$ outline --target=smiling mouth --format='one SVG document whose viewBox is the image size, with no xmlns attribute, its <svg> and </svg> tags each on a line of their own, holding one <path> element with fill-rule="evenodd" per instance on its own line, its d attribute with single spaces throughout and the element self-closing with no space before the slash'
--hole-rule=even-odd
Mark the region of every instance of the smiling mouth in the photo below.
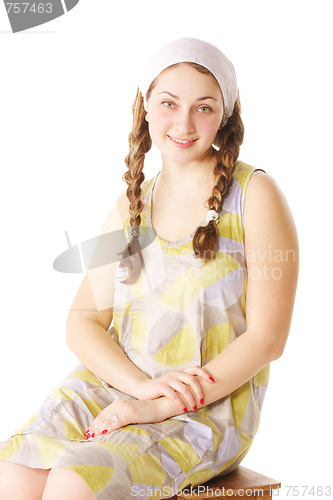
<svg viewBox="0 0 333 500">
<path fill-rule="evenodd" d="M 198 140 L 196 139 L 192 139 L 188 140 L 175 138 L 171 136 L 168 136 L 171 140 L 179 144 L 189 144 L 193 143 Z"/>
</svg>

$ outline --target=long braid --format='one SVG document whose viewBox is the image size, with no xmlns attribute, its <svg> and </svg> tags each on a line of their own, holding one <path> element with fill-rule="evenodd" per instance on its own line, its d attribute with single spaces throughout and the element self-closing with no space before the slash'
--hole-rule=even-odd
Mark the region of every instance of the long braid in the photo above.
<svg viewBox="0 0 333 500">
<path fill-rule="evenodd" d="M 129 135 L 129 152 L 125 159 L 125 163 L 128 169 L 123 176 L 123 180 L 127 183 L 128 187 L 126 193 L 130 203 L 129 208 L 130 220 L 130 224 L 132 228 L 132 236 L 130 241 L 124 250 L 120 252 L 121 258 L 120 266 L 127 271 L 128 277 L 122 282 L 126 284 L 134 283 L 137 279 L 141 269 L 143 260 L 139 240 L 139 227 L 141 223 L 141 213 L 144 207 L 142 200 L 142 192 L 141 185 L 145 178 L 143 171 L 145 155 L 151 148 L 152 142 L 149 133 L 147 121 L 145 119 L 146 113 L 143 102 L 142 95 L 138 88 L 137 94 L 132 107 L 133 115 L 133 123 L 132 130 Z"/>
<path fill-rule="evenodd" d="M 232 180 L 232 173 L 239 154 L 239 148 L 243 141 L 244 133 L 243 123 L 240 116 L 241 108 L 239 100 L 237 98 L 232 116 L 228 120 L 226 124 L 218 133 L 214 144 L 220 149 L 216 152 L 217 161 L 214 171 L 216 182 L 212 190 L 212 194 L 208 201 L 208 207 L 218 213 L 221 211 L 224 200 L 229 192 Z M 217 225 L 213 219 L 205 226 L 200 226 L 196 231 L 193 238 L 193 248 L 195 256 L 202 259 L 206 262 L 214 258 L 216 255 L 218 247 L 218 230 Z"/>
</svg>

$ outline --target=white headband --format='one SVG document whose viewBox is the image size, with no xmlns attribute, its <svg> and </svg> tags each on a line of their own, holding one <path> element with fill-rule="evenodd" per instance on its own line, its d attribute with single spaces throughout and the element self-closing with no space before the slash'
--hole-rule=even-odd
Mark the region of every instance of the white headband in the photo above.
<svg viewBox="0 0 333 500">
<path fill-rule="evenodd" d="M 224 112 L 222 126 L 224 126 L 228 119 L 233 114 L 234 105 L 238 96 L 238 89 L 235 71 L 231 61 L 215 46 L 207 42 L 198 39 L 190 38 L 180 38 L 164 46 L 153 56 L 148 65 L 141 83 L 139 87 L 144 98 L 146 110 L 146 95 L 150 85 L 157 76 L 165 69 L 174 64 L 182 62 L 194 62 L 208 69 L 216 79 L 220 87 L 224 101 Z"/>
</svg>

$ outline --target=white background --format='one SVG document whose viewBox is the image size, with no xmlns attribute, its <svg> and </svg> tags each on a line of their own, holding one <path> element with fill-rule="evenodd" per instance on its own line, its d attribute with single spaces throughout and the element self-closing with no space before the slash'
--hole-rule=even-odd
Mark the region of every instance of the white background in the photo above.
<svg viewBox="0 0 333 500">
<path fill-rule="evenodd" d="M 332 445 L 331 421 L 332 297 L 332 240 L 330 232 L 332 189 L 331 119 L 332 113 L 332 31 L 330 2 L 233 0 L 141 1 L 81 0 L 73 10 L 56 20 L 26 32 L 12 34 L 3 3 L 0 4 L 0 40 L 1 68 L 0 89 L 1 227 L 0 266 L 1 314 L 0 318 L 1 348 L 0 376 L 1 386 L 0 438 L 5 439 L 34 412 L 53 386 L 60 382 L 77 361 L 65 344 L 65 324 L 67 312 L 83 276 L 57 273 L 52 266 L 53 261 L 67 246 L 64 230 L 74 244 L 98 234 L 106 216 L 115 199 L 126 187 L 121 178 L 125 168 L 123 160 L 127 152 L 127 136 L 131 126 L 131 107 L 143 61 L 159 46 L 181 36 L 194 36 L 218 45 L 233 62 L 238 76 L 245 128 L 245 141 L 239 158 L 265 171 L 274 177 L 285 194 L 297 224 L 300 246 L 300 277 L 290 336 L 283 357 L 272 363 L 270 383 L 264 406 L 258 435 L 243 465 L 282 481 L 281 498 L 296 496 L 286 486 L 333 485 L 329 455 Z M 159 154 L 153 151 L 147 161 L 146 179 L 160 169 Z"/>
</svg>

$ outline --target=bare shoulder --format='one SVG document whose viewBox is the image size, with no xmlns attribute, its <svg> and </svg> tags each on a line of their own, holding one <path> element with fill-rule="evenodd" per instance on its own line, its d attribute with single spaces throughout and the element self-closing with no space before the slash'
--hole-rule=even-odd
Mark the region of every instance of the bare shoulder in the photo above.
<svg viewBox="0 0 333 500">
<path fill-rule="evenodd" d="M 273 197 L 272 201 L 276 201 L 280 200 L 285 199 L 284 195 L 278 184 L 274 178 L 270 175 L 260 171 L 258 175 L 253 175 L 250 179 L 247 190 L 246 197 L 246 203 L 252 202 L 259 198 L 265 198 L 269 199 Z"/>
<path fill-rule="evenodd" d="M 102 234 L 108 232 L 117 230 L 122 228 L 125 221 L 129 214 L 129 201 L 127 197 L 126 192 L 123 192 L 116 200 L 111 208 L 109 213 L 108 213 L 101 231 Z"/>
<path fill-rule="evenodd" d="M 245 239 L 249 240 L 252 234 L 256 234 L 269 237 L 270 233 L 274 232 L 275 235 L 282 237 L 288 237 L 296 243 L 297 237 L 296 228 L 292 214 L 285 196 L 278 184 L 273 177 L 268 174 L 262 173 L 251 177 L 247 190 L 244 209 L 244 217 Z"/>
</svg>

